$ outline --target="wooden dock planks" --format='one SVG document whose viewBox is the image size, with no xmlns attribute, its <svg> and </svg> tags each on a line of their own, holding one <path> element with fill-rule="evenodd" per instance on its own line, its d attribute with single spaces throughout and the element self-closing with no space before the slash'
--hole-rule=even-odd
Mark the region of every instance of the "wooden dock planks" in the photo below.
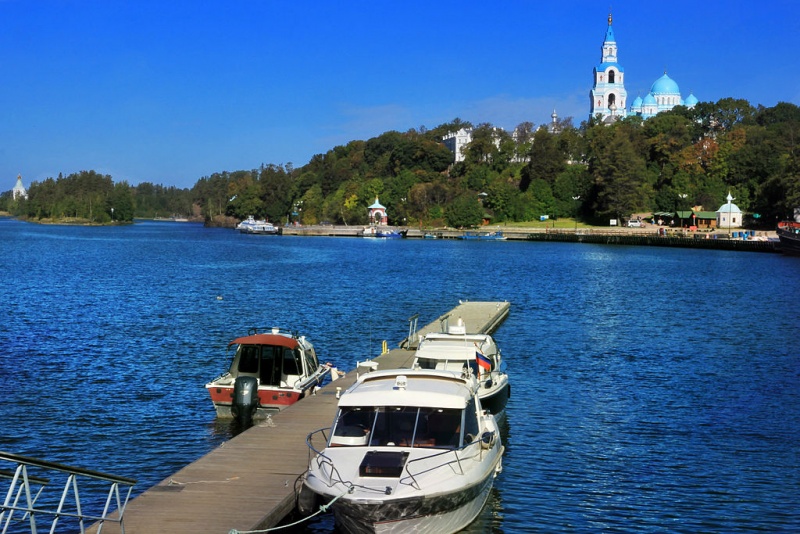
<svg viewBox="0 0 800 534">
<path fill-rule="evenodd" d="M 217 533 L 224 534 L 234 529 L 241 531 L 265 529 L 276 525 L 293 510 L 295 503 L 295 484 L 308 466 L 309 455 L 305 440 L 310 432 L 331 425 L 337 406 L 336 387 L 346 388 L 356 381 L 356 370 L 321 389 L 317 394 L 299 402 L 231 439 L 129 502 L 124 517 L 125 534 L 150 534 L 154 532 L 169 532 L 173 534 Z M 509 302 L 461 302 L 457 307 L 419 330 L 420 335 L 441 330 L 443 322 L 453 324 L 461 317 L 470 333 L 491 333 L 506 319 L 510 308 Z M 388 369 L 410 367 L 414 351 L 398 348 L 376 357 L 379 369 Z M 102 528 L 103 533 L 121 533 L 119 524 L 107 523 Z M 96 533 L 99 525 L 95 524 L 87 532 Z M 405 344 L 412 348 L 417 345 Z"/>
</svg>

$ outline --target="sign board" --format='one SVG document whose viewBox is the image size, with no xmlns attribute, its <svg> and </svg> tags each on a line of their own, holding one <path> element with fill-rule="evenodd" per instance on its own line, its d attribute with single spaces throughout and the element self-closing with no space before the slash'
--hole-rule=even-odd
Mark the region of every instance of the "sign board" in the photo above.
<svg viewBox="0 0 800 534">
<path fill-rule="evenodd" d="M 611 219 L 610 222 L 610 226 L 617 226 L 617 220 L 615 219 Z"/>
</svg>

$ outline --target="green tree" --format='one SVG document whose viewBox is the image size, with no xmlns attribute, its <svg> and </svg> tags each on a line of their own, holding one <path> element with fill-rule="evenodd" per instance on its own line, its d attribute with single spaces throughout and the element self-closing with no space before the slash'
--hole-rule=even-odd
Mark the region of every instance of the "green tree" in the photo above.
<svg viewBox="0 0 800 534">
<path fill-rule="evenodd" d="M 590 142 L 589 170 L 594 180 L 595 211 L 598 216 L 603 217 L 621 218 L 637 211 L 649 209 L 649 188 L 644 178 L 646 171 L 645 160 L 636 150 L 625 128 L 615 124 L 605 132 L 597 132 Z"/>
<path fill-rule="evenodd" d="M 124 181 L 114 184 L 112 193 L 107 200 L 105 207 L 105 215 L 109 221 L 128 222 L 132 222 L 134 218 L 134 198 L 133 191 L 127 182 Z"/>
<path fill-rule="evenodd" d="M 445 216 L 448 226 L 455 227 L 472 227 L 477 226 L 481 223 L 483 215 L 483 210 L 475 195 L 472 193 L 467 192 L 456 197 L 446 210 Z"/>
<path fill-rule="evenodd" d="M 531 148 L 529 153 L 530 161 L 523 169 L 521 175 L 520 190 L 525 192 L 534 180 L 543 180 L 549 184 L 554 184 L 557 175 L 566 168 L 566 157 L 559 144 L 557 135 L 552 134 L 545 128 L 539 128 L 534 134 Z"/>
</svg>

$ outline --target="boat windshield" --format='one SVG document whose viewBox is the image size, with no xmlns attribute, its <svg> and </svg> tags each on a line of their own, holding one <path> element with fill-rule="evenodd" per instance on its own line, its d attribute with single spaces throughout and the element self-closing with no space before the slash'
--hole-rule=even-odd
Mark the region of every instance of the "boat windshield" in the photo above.
<svg viewBox="0 0 800 534">
<path fill-rule="evenodd" d="M 402 407 L 361 407 L 341 409 L 337 417 L 330 442 L 330 446 L 381 446 L 447 448 L 451 449 L 459 447 L 462 442 L 462 431 L 465 414 L 465 410 L 406 406 Z M 468 422 L 467 427 L 477 426 L 477 422 Z"/>
<path fill-rule="evenodd" d="M 474 376 L 478 376 L 478 368 L 476 360 L 466 360 L 462 358 L 456 359 L 428 358 L 418 357 L 415 363 L 418 364 L 421 369 L 444 370 L 462 372 L 466 368 L 472 369 L 472 373 Z"/>
<path fill-rule="evenodd" d="M 282 346 L 262 345 L 239 345 L 239 352 L 238 365 L 235 369 L 239 376 L 244 375 L 258 376 L 260 385 L 278 386 L 290 380 L 296 380 L 301 373 L 303 363 L 301 354 L 299 350 Z M 234 359 L 234 365 L 236 365 L 236 359 Z"/>
</svg>

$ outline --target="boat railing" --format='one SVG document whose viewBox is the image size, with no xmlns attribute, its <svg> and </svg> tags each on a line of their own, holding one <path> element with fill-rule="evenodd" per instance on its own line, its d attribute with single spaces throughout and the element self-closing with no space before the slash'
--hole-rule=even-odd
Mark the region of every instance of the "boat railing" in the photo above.
<svg viewBox="0 0 800 534">
<path fill-rule="evenodd" d="M 417 313 L 408 319 L 409 325 L 409 332 L 404 344 L 406 348 L 410 348 L 414 346 L 418 343 L 418 324 L 419 314 Z"/>
<path fill-rule="evenodd" d="M 312 462 L 316 462 L 317 468 L 322 469 L 322 466 L 327 465 L 330 473 L 329 482 L 329 487 L 337 483 L 341 483 L 352 488 L 352 483 L 344 479 L 339 473 L 332 459 L 323 453 L 324 446 L 319 449 L 314 444 L 315 436 L 322 436 L 326 447 L 329 440 L 327 433 L 330 428 L 322 428 L 308 434 L 306 440 L 309 455 L 308 462 L 309 468 Z"/>
<path fill-rule="evenodd" d="M 326 427 L 310 432 L 306 438 L 306 442 L 308 449 L 309 459 L 309 463 L 316 458 L 323 458 L 329 461 L 331 461 L 323 452 L 329 440 L 327 432 L 330 428 Z M 324 441 L 324 445 L 319 449 L 313 444 L 316 436 L 321 436 Z"/>
<path fill-rule="evenodd" d="M 299 331 L 295 330 L 286 329 L 281 327 L 252 327 L 248 329 L 248 335 L 252 335 L 264 333 L 270 334 L 269 333 L 289 335 L 291 337 L 295 339 L 299 339 Z"/>
<path fill-rule="evenodd" d="M 399 482 L 402 484 L 410 485 L 416 489 L 421 489 L 416 477 L 443 467 L 451 467 L 454 474 L 463 475 L 464 471 L 461 463 L 462 459 L 459 453 L 463 453 L 468 448 L 473 447 L 480 442 L 475 441 L 455 449 L 445 450 L 439 453 L 410 460 L 406 463 L 405 470 L 408 475 L 401 478 Z M 436 462 L 439 457 L 442 461 L 431 466 L 412 473 L 411 467 L 415 467 L 424 462 Z M 445 458 L 452 455 L 452 459 Z"/>
<path fill-rule="evenodd" d="M 327 364 L 320 364 L 316 371 L 311 375 L 306 378 L 295 383 L 294 388 L 304 392 L 313 386 L 318 385 L 324 376 L 331 371 L 332 366 Z"/>
<path fill-rule="evenodd" d="M 100 523 L 96 533 L 100 534 L 105 522 L 119 523 L 120 531 L 124 534 L 124 512 L 136 480 L 9 453 L 0 451 L 0 462 L 7 462 L 13 465 L 12 470 L 0 469 L 0 487 L 6 486 L 4 481 L 10 481 L 3 502 L 0 506 L 0 532 L 7 533 L 12 524 L 28 523 L 32 534 L 37 532 L 37 517 L 46 516 L 51 521 L 50 532 L 56 532 L 59 520 L 63 518 L 67 518 L 78 521 L 81 533 L 85 532 L 85 523 Z M 103 509 L 99 514 L 87 512 L 84 508 L 79 489 L 79 483 L 83 483 L 83 488 L 92 490 L 109 485 Z M 44 493 L 47 488 L 53 487 L 52 480 L 62 476 L 66 477 L 57 506 L 54 499 Z M 39 471 L 52 474 L 49 478 L 32 474 Z"/>
<path fill-rule="evenodd" d="M 413 459 L 406 463 L 405 470 L 409 475 L 400 479 L 399 483 L 410 485 L 419 491 L 420 487 L 416 477 L 444 467 L 450 467 L 455 475 L 464 475 L 464 470 L 462 464 L 462 460 L 478 456 L 482 458 L 484 453 L 493 445 L 496 438 L 495 432 L 491 431 L 485 431 L 470 442 L 465 444 L 458 448 L 447 450 L 437 454 Z M 414 473 L 411 470 L 412 464 L 426 462 L 441 456 L 443 457 L 452 454 L 455 458 L 452 460 L 443 461 L 437 464 Z M 457 465 L 457 469 L 452 467 Z"/>
</svg>

